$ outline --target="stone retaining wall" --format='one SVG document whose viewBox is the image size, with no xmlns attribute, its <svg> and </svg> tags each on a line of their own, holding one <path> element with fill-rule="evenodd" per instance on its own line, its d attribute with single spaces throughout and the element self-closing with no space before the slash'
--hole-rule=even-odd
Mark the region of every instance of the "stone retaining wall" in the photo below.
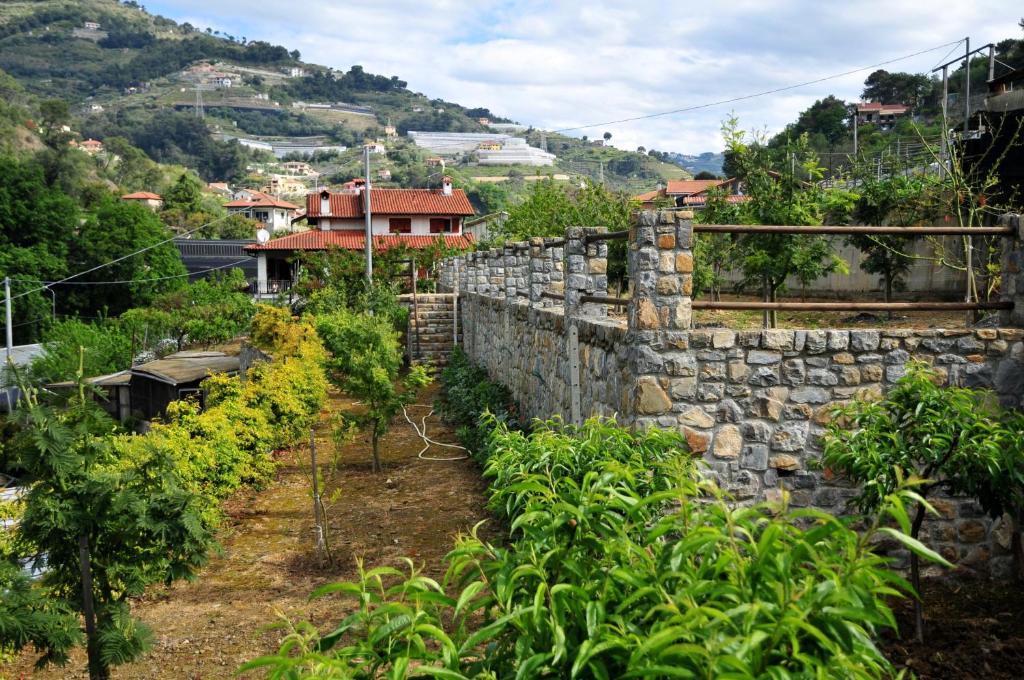
<svg viewBox="0 0 1024 680">
<path fill-rule="evenodd" d="M 1019 327 L 1024 306 L 1023 234 L 1004 240 L 1004 298 L 1015 301 L 1015 310 L 1002 316 L 1008 327 L 971 329 L 769 330 L 694 329 L 692 318 L 692 226 L 687 213 L 641 213 L 629 236 L 628 263 L 632 293 L 625 320 L 609 319 L 605 305 L 582 302 L 581 295 L 607 293 L 605 242 L 586 242 L 595 229 L 570 228 L 564 242 L 512 244 L 504 250 L 449 259 L 442 266 L 441 283 L 458 281 L 460 318 L 466 351 L 498 381 L 509 387 L 527 417 L 571 416 L 569 329 L 575 326 L 579 341 L 581 417 L 615 414 L 622 424 L 676 429 L 684 436 L 692 452 L 704 458 L 712 475 L 741 502 L 756 502 L 789 491 L 791 504 L 842 512 L 854 491 L 812 469 L 810 463 L 821 454 L 820 439 L 832 407 L 852 399 L 881 397 L 903 374 L 909 361 L 924 361 L 937 369 L 947 384 L 990 389 L 1004 407 L 1021 408 L 1024 391 L 1024 331 Z M 926 527 L 932 544 L 952 560 L 999 575 L 1009 571 L 1009 535 L 1006 522 L 989 523 L 974 503 L 950 499 L 938 503 L 944 517 Z M 563 294 L 561 301 L 541 293 Z"/>
</svg>

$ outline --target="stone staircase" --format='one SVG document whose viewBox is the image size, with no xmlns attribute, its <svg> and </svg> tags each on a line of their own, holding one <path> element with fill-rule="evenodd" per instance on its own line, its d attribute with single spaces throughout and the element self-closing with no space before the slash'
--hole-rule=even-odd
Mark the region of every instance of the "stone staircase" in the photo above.
<svg viewBox="0 0 1024 680">
<path fill-rule="evenodd" d="M 409 309 L 409 323 L 405 343 L 406 350 L 412 360 L 429 362 L 438 365 L 445 365 L 454 347 L 454 323 L 455 307 L 452 294 L 418 294 L 415 306 L 411 295 L 400 295 L 400 302 Z M 461 337 L 461 326 L 458 333 Z"/>
</svg>

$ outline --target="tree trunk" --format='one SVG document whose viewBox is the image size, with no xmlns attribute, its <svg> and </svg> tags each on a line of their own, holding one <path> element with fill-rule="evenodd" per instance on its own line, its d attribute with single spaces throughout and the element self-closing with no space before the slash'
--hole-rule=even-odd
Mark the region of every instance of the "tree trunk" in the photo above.
<svg viewBox="0 0 1024 680">
<path fill-rule="evenodd" d="M 373 472 L 378 473 L 383 471 L 379 456 L 379 450 L 378 446 L 379 442 L 378 430 L 376 424 L 373 429 L 372 438 Z"/>
<path fill-rule="evenodd" d="M 893 273 L 890 271 L 886 271 L 884 275 L 884 302 L 888 303 L 892 301 L 893 281 Z M 889 310 L 887 314 L 889 321 L 894 318 L 894 310 Z"/>
<path fill-rule="evenodd" d="M 79 538 L 80 568 L 81 572 L 82 602 L 82 609 L 85 622 L 87 641 L 88 666 L 90 680 L 109 680 L 109 670 L 100 658 L 93 595 L 90 550 L 88 537 L 83 534 Z"/>
<path fill-rule="evenodd" d="M 764 277 L 762 283 L 762 296 L 764 302 L 770 302 L 769 283 L 767 277 Z M 762 326 L 766 329 L 771 327 L 771 313 L 768 309 L 763 312 Z"/>
<path fill-rule="evenodd" d="M 924 634 L 923 603 L 921 597 L 919 558 L 918 554 L 911 552 L 911 583 L 915 593 L 914 604 L 915 638 L 916 642 L 923 643 Z M 925 516 L 925 506 L 919 503 L 917 507 L 917 511 L 911 529 L 911 537 L 917 539 Z"/>
</svg>

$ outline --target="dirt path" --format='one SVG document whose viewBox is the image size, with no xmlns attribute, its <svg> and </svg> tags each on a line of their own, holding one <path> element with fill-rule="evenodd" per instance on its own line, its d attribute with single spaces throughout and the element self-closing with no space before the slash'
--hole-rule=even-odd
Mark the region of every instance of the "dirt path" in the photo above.
<svg viewBox="0 0 1024 680">
<path fill-rule="evenodd" d="M 423 444 L 400 415 L 381 445 L 385 474 L 372 474 L 368 440 L 360 437 L 338 451 L 338 471 L 324 496 L 340 485 L 341 495 L 328 510 L 336 560 L 334 567 L 319 568 L 312 560 L 310 483 L 307 446 L 283 454 L 276 480 L 264 491 L 241 491 L 225 505 L 230 519 L 221 539 L 224 554 L 214 557 L 196 582 L 151 591 L 132 610 L 155 630 L 154 648 L 138 662 L 114 669 L 114 678 L 176 679 L 229 678 L 240 663 L 276 650 L 282 633 L 264 628 L 283 615 L 292 619 L 307 619 L 323 625 L 340 620 L 347 605 L 337 599 L 307 602 L 308 593 L 322 584 L 355 578 L 356 557 L 362 556 L 368 565 L 393 564 L 402 556 L 412 556 L 428 575 L 439 576 L 444 572 L 443 558 L 453 545 L 453 536 L 488 517 L 484 505 L 485 486 L 473 461 L 435 462 L 416 458 Z M 86 678 L 84 652 L 77 650 L 68 666 L 32 673 L 33 655 L 23 655 L 16 664 L 0 669 L 0 678 Z M 322 473 L 327 476 L 333 459 L 329 422 L 336 412 L 356 408 L 352 401 L 334 394 L 323 416 L 316 435 Z M 456 442 L 453 432 L 432 415 L 427 422 L 429 435 L 440 442 Z M 436 384 L 422 391 L 418 403 L 430 404 L 437 395 Z M 417 422 L 429 408 L 411 408 Z M 452 450 L 432 451 L 428 455 L 450 456 Z"/>
</svg>

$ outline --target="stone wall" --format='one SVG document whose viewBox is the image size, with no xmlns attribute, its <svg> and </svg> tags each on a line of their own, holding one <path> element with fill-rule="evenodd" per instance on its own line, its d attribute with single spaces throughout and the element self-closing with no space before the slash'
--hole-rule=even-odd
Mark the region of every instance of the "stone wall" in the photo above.
<svg viewBox="0 0 1024 680">
<path fill-rule="evenodd" d="M 905 372 L 908 361 L 922 361 L 934 366 L 947 384 L 991 389 L 1004 407 L 1024 407 L 1024 337 L 1019 310 L 1024 309 L 1024 255 L 1021 238 L 1006 238 L 1004 271 L 1014 277 L 1003 292 L 1017 307 L 1002 318 L 1009 327 L 968 329 L 766 330 L 694 329 L 692 317 L 692 226 L 687 213 L 641 213 L 630 231 L 628 262 L 632 293 L 625 320 L 608 318 L 605 305 L 582 301 L 583 295 L 606 294 L 606 246 L 586 237 L 600 230 L 571 228 L 562 242 L 516 244 L 498 253 L 477 253 L 445 261 L 442 270 L 459 271 L 459 307 L 466 351 L 496 379 L 509 387 L 527 417 L 572 416 L 570 330 L 578 335 L 580 416 L 613 415 L 626 425 L 677 429 L 693 453 L 703 457 L 711 474 L 742 503 L 769 499 L 788 489 L 791 503 L 841 512 L 854 491 L 812 469 L 831 408 L 848 400 L 881 397 Z M 1010 563 L 1007 525 L 988 522 L 974 503 L 952 500 L 939 502 L 943 518 L 927 526 L 931 542 L 947 557 L 968 566 L 985 566 L 994 574 L 1006 573 Z"/>
</svg>

